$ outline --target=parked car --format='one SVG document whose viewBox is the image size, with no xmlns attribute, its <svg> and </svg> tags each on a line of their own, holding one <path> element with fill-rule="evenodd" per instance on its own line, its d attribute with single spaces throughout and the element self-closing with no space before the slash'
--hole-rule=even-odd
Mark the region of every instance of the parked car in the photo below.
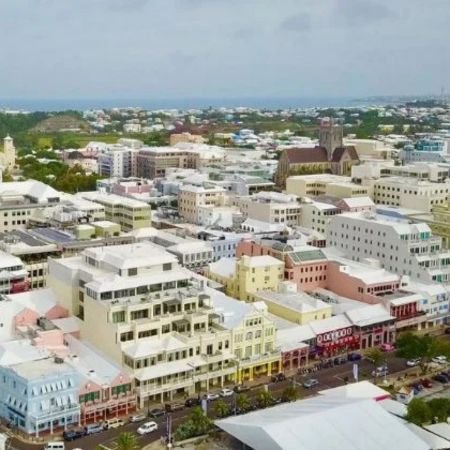
<svg viewBox="0 0 450 450">
<path fill-rule="evenodd" d="M 446 364 L 447 362 L 447 357 L 442 355 L 438 356 L 437 356 L 433 358 L 432 357 L 432 362 L 440 364 Z"/>
<path fill-rule="evenodd" d="M 446 327 L 448 328 L 445 328 L 445 334 L 450 334 L 450 327 Z"/>
<path fill-rule="evenodd" d="M 162 417 L 165 415 L 165 411 L 164 410 L 159 408 L 156 408 L 149 411 L 149 416 L 153 417 L 155 419 Z"/>
<path fill-rule="evenodd" d="M 371 375 L 377 377 L 382 376 L 386 376 L 389 372 L 389 370 L 387 366 L 385 364 L 384 366 L 380 366 L 371 372 Z"/>
<path fill-rule="evenodd" d="M 333 363 L 335 365 L 340 365 L 346 363 L 347 363 L 348 360 L 347 357 L 343 356 L 339 356 L 339 357 L 334 358 Z"/>
<path fill-rule="evenodd" d="M 136 414 L 131 416 L 130 415 L 129 422 L 131 423 L 135 423 L 143 421 L 148 417 L 144 414 Z"/>
<path fill-rule="evenodd" d="M 360 354 L 356 352 L 353 352 L 348 354 L 348 360 L 351 361 L 357 361 L 361 359 L 362 358 L 361 354 Z"/>
<path fill-rule="evenodd" d="M 432 379 L 439 382 L 444 384 L 448 383 L 448 378 L 445 376 L 441 374 L 434 375 Z"/>
<path fill-rule="evenodd" d="M 165 411 L 169 413 L 182 410 L 185 408 L 185 404 L 181 403 L 173 403 L 171 404 L 166 404 L 165 407 Z"/>
<path fill-rule="evenodd" d="M 387 343 L 385 343 L 380 346 L 380 350 L 384 352 L 390 352 L 396 349 L 394 345 Z"/>
<path fill-rule="evenodd" d="M 113 418 L 105 421 L 103 425 L 105 430 L 111 429 L 118 428 L 124 425 L 124 421 L 121 419 L 117 418 Z"/>
<path fill-rule="evenodd" d="M 209 401 L 213 401 L 219 399 L 220 397 L 221 396 L 217 393 L 207 393 L 206 395 L 206 399 Z"/>
<path fill-rule="evenodd" d="M 230 389 L 226 388 L 225 388 L 221 390 L 219 394 L 222 397 L 230 397 L 234 395 L 234 391 Z"/>
<path fill-rule="evenodd" d="M 145 423 L 137 429 L 137 433 L 140 435 L 143 435 L 148 434 L 154 431 L 158 430 L 158 426 L 156 422 L 152 421 Z"/>
<path fill-rule="evenodd" d="M 307 379 L 303 384 L 304 387 L 308 389 L 312 388 L 313 387 L 318 385 L 319 383 L 320 382 L 316 379 Z"/>
<path fill-rule="evenodd" d="M 450 376 L 449 372 L 443 371 L 438 375 L 441 375 L 447 378 L 448 380 L 449 382 L 450 380 Z"/>
<path fill-rule="evenodd" d="M 431 388 L 433 385 L 432 381 L 430 379 L 426 378 L 422 379 L 421 378 L 420 382 L 424 388 Z"/>
<path fill-rule="evenodd" d="M 414 358 L 416 359 L 411 359 L 406 361 L 406 365 L 409 367 L 414 367 L 420 364 L 421 360 L 420 358 Z"/>
<path fill-rule="evenodd" d="M 191 407 L 200 405 L 201 404 L 201 400 L 197 398 L 188 398 L 185 402 L 185 406 L 187 407 Z"/>
<path fill-rule="evenodd" d="M 66 441 L 72 441 L 81 438 L 85 436 L 85 431 L 83 430 L 68 430 L 63 432 L 63 439 Z"/>
<path fill-rule="evenodd" d="M 274 382 L 280 382 L 286 380 L 286 376 L 282 373 L 275 374 L 277 375 L 272 376 L 271 381 Z"/>
<path fill-rule="evenodd" d="M 236 393 L 240 393 L 249 391 L 250 389 L 251 388 L 245 385 L 241 384 L 240 385 L 236 385 L 233 389 Z"/>
<path fill-rule="evenodd" d="M 84 429 L 85 431 L 85 435 L 89 435 L 98 433 L 104 431 L 104 429 L 103 424 L 99 423 L 93 423 L 95 424 L 90 424 L 85 427 Z"/>
</svg>

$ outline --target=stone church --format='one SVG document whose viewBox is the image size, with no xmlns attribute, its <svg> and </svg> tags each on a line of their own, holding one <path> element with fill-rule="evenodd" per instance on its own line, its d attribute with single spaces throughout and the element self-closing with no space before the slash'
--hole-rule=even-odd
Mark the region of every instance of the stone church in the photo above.
<svg viewBox="0 0 450 450">
<path fill-rule="evenodd" d="M 339 175 L 350 175 L 352 165 L 359 164 L 359 159 L 356 150 L 353 146 L 343 146 L 343 127 L 341 123 L 329 118 L 321 119 L 319 134 L 319 146 L 307 148 L 289 148 L 282 151 L 275 176 L 275 182 L 281 188 L 285 188 L 286 178 L 293 175 L 302 175 L 318 173 L 331 173 Z"/>
</svg>

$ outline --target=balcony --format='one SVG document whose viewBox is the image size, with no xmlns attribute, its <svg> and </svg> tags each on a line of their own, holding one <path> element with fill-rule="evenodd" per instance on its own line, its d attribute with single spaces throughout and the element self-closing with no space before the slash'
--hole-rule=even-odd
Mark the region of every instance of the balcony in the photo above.
<svg viewBox="0 0 450 450">
<path fill-rule="evenodd" d="M 401 317 L 396 320 L 396 324 L 395 324 L 397 329 L 402 328 L 415 326 L 425 322 L 428 320 L 425 312 L 420 311 L 420 312 L 406 316 Z"/>
</svg>

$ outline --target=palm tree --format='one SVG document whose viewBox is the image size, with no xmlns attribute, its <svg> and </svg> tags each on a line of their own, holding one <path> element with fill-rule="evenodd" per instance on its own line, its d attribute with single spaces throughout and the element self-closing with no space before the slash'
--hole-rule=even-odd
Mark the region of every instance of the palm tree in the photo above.
<svg viewBox="0 0 450 450">
<path fill-rule="evenodd" d="M 236 397 L 236 407 L 241 410 L 245 410 L 249 409 L 250 405 L 250 401 L 247 395 L 243 394 L 237 394 Z"/>
<path fill-rule="evenodd" d="M 123 432 L 119 434 L 119 435 L 116 442 L 117 442 L 117 450 L 137 450 L 141 447 L 138 444 L 136 436 L 133 433 L 129 432 Z"/>
<path fill-rule="evenodd" d="M 257 402 L 259 407 L 264 408 L 270 406 L 273 402 L 273 398 L 272 394 L 268 391 L 267 391 L 263 389 L 257 393 Z"/>
<path fill-rule="evenodd" d="M 297 400 L 299 396 L 299 394 L 297 390 L 294 386 L 287 386 L 282 393 L 282 397 L 281 397 L 283 402 L 291 402 Z"/>
<path fill-rule="evenodd" d="M 230 410 L 229 406 L 226 402 L 222 400 L 219 400 L 215 402 L 214 407 L 214 412 L 216 416 L 220 417 L 224 417 L 228 415 Z"/>
</svg>

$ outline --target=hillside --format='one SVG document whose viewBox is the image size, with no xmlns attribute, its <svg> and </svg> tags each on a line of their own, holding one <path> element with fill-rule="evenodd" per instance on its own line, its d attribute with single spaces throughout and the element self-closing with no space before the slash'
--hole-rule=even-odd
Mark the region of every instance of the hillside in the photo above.
<svg viewBox="0 0 450 450">
<path fill-rule="evenodd" d="M 43 120 L 34 126 L 30 131 L 32 132 L 51 133 L 69 131 L 89 131 L 89 124 L 85 121 L 71 115 L 56 115 Z"/>
</svg>

